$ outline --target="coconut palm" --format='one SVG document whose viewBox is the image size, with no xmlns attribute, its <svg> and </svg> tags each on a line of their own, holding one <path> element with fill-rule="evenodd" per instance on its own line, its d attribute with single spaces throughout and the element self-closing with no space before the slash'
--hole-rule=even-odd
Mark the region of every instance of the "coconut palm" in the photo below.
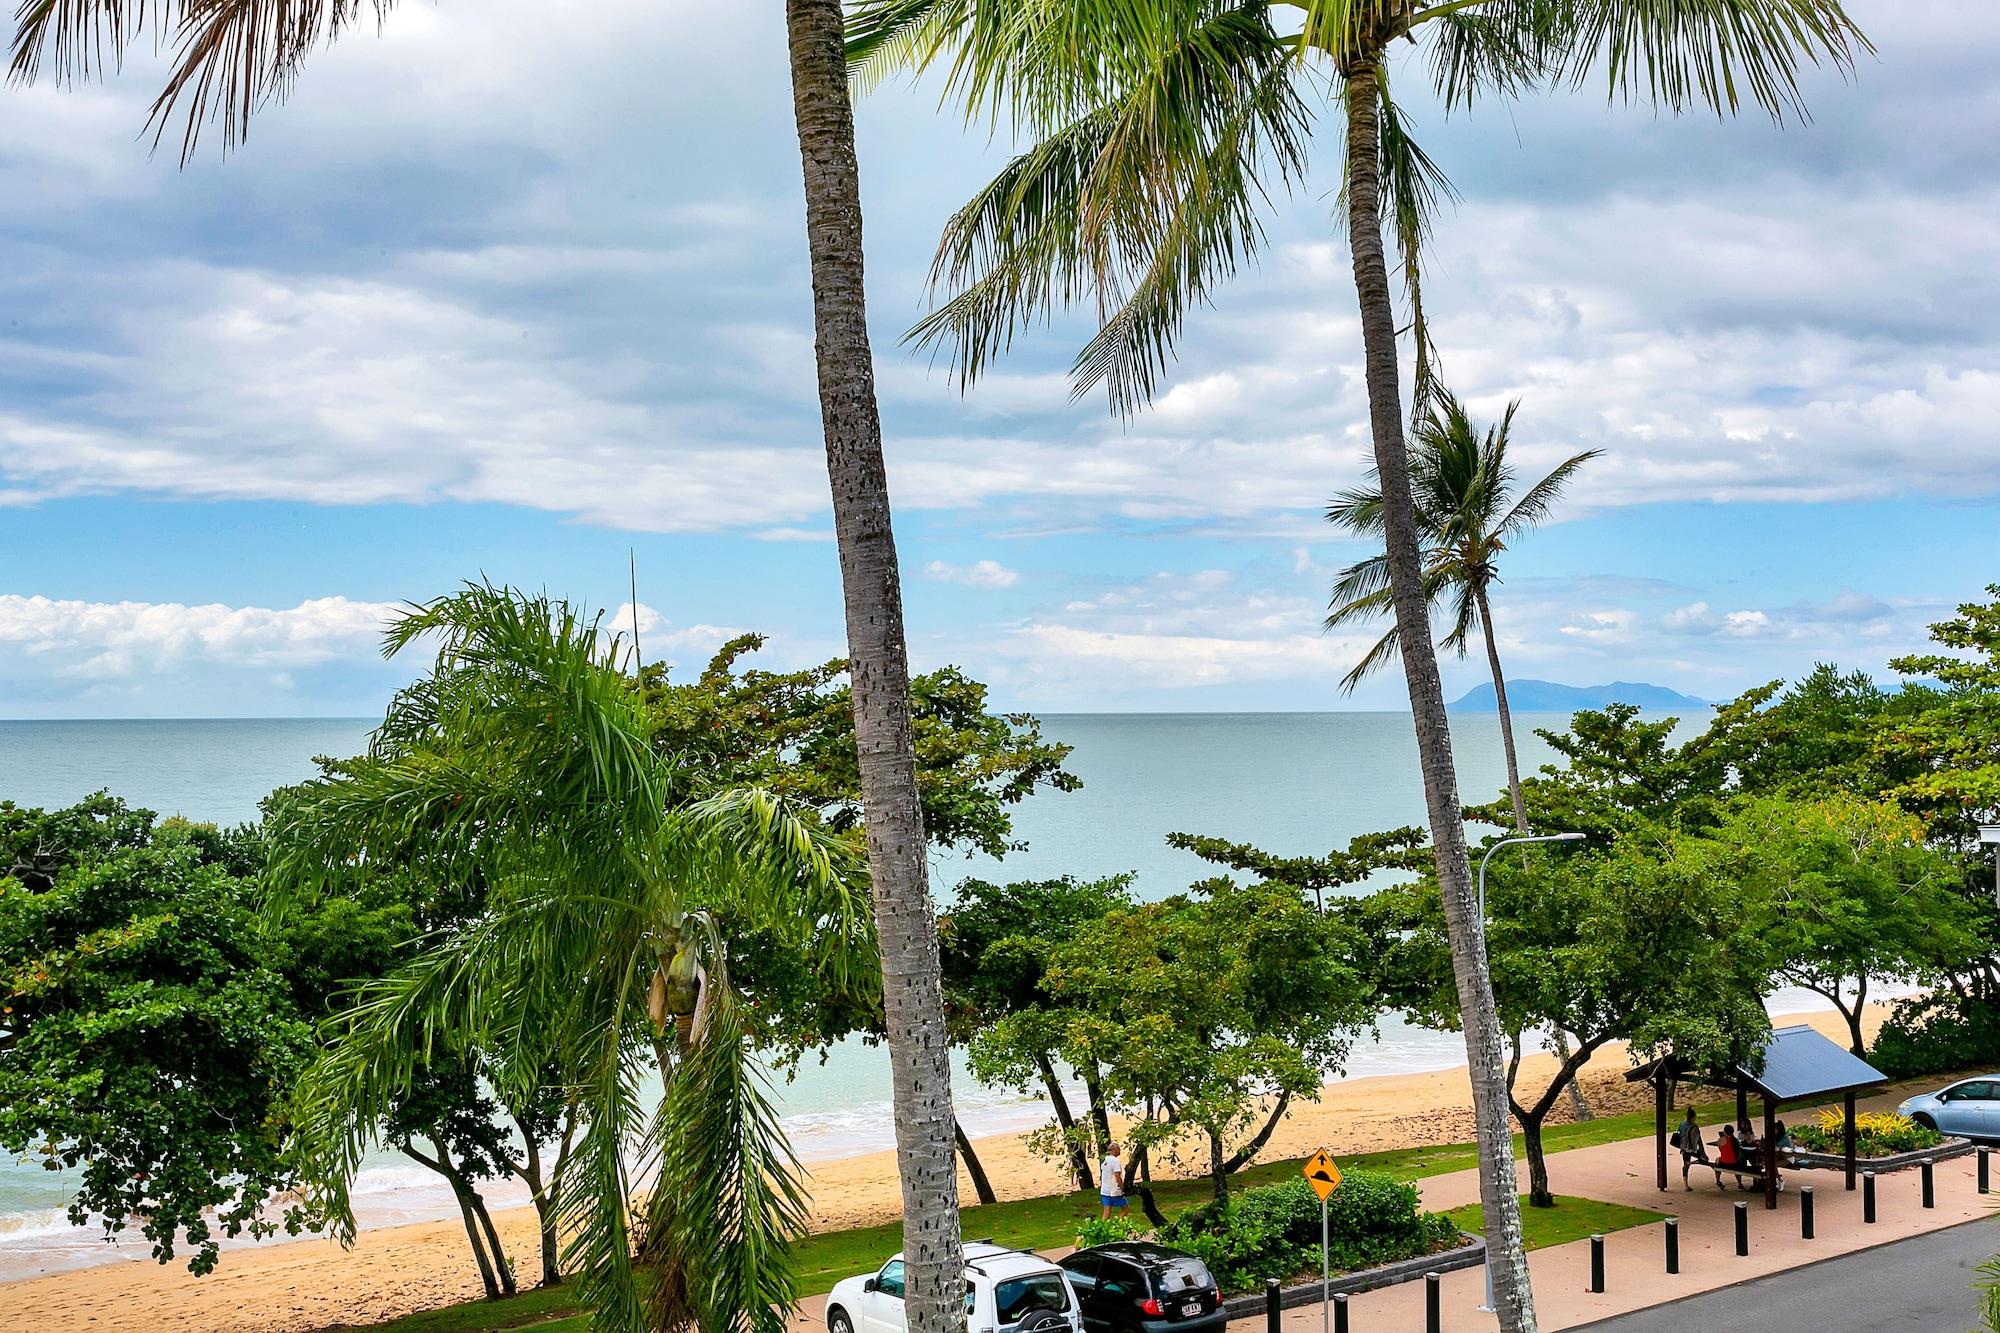
<svg viewBox="0 0 2000 1333">
<path fill-rule="evenodd" d="M 1451 628 L 1436 646 L 1465 656 L 1475 624 L 1481 630 L 1496 697 L 1510 794 L 1518 832 L 1528 832 L 1510 711 L 1489 601 L 1491 587 L 1500 581 L 1497 561 L 1516 536 L 1546 519 L 1577 470 L 1600 451 L 1585 451 L 1568 458 L 1515 500 L 1513 470 L 1506 457 L 1518 402 L 1510 403 L 1500 421 L 1481 435 L 1458 398 L 1440 387 L 1434 389 L 1412 432 L 1409 467 L 1416 522 L 1422 540 L 1426 595 L 1432 603 L 1447 602 Z M 1332 629 L 1394 613 L 1386 555 L 1377 555 L 1351 565 L 1336 577 L 1326 627 Z M 1327 519 L 1354 535 L 1381 538 L 1383 498 L 1378 488 L 1345 491 L 1328 506 Z M 1393 624 L 1340 682 L 1347 692 L 1397 654 L 1399 631 Z"/>
<path fill-rule="evenodd" d="M 913 1333 L 946 1333 L 960 1321 L 961 1264 L 948 1051 L 911 727 L 904 618 L 866 320 L 858 176 L 851 108 L 845 87 L 841 0 L 786 0 L 788 47 L 805 187 L 822 419 L 844 593 L 863 807 L 881 959 L 908 1261 L 906 1314 Z M 92 76 L 142 34 L 169 35 L 178 54 L 166 87 L 152 108 L 156 142 L 182 112 L 181 151 L 185 161 L 205 124 L 218 121 L 226 144 L 241 140 L 253 110 L 291 90 L 308 53 L 352 28 L 368 12 L 383 19 L 396 0 L 164 0 L 152 6 L 123 0 L 22 0 L 10 66 L 16 79 L 32 80 L 48 65 L 59 80 Z"/>
<path fill-rule="evenodd" d="M 1471 1072 L 1481 1163 L 1481 1194 L 1502 1329 L 1534 1328 L 1509 1134 L 1503 1055 L 1472 887 L 1406 457 L 1397 310 L 1383 228 L 1392 230 L 1408 301 L 1420 400 L 1432 365 L 1421 300 L 1421 248 L 1446 179 L 1414 140 L 1390 91 L 1391 57 L 1421 61 L 1448 108 L 1605 72 L 1614 95 L 1731 112 L 1747 100 L 1780 117 L 1798 107 L 1801 68 L 1822 61 L 1846 68 L 1867 44 L 1836 0 L 1293 0 L 1160 0 L 1144 5 L 1085 0 L 856 0 L 849 53 L 864 84 L 901 67 L 942 67 L 951 92 L 976 114 L 1009 119 L 1037 140 L 947 222 L 933 272 L 950 297 L 912 333 L 920 342 L 948 349 L 962 382 L 975 380 L 1026 325 L 1072 303 L 1094 304 L 1102 325 L 1073 364 L 1077 391 L 1103 386 L 1114 408 L 1128 413 L 1152 398 L 1186 316 L 1259 249 L 1267 199 L 1306 174 L 1315 100 L 1329 87 L 1345 164 L 1345 227 L 1359 307 L 1370 430 L 1381 493 L 1386 566 L 1417 738 Z"/>
<path fill-rule="evenodd" d="M 390 652 L 431 637 L 440 643 L 434 671 L 396 696 L 366 755 L 288 793 L 272 819 L 272 880 L 285 895 L 315 892 L 370 864 L 404 865 L 440 881 L 484 884 L 485 908 L 469 924 L 431 940 L 409 964 L 360 990 L 295 1096 L 305 1177 L 339 1234 L 353 1235 L 347 1189 L 383 1117 L 439 1052 L 491 1050 L 491 1076 L 502 1099 L 525 1100 L 556 1070 L 583 1123 L 570 1170 L 554 1189 L 564 1254 L 601 1329 L 779 1330 L 796 1291 L 788 1247 L 807 1219 L 796 1166 L 747 1048 L 749 1027 L 718 915 L 783 934 L 841 984 L 871 971 L 860 850 L 759 789 L 734 790 L 690 805 L 671 806 L 672 761 L 655 752 L 648 715 L 601 621 L 545 599 L 478 584 L 409 612 L 389 629 Z M 634 1278 L 635 1231 L 655 1274 L 648 1298 Z M 640 1091 L 657 1070 L 665 1097 L 649 1112 Z M 648 1201 L 636 1219 L 627 1203 L 650 1182 Z"/>
</svg>

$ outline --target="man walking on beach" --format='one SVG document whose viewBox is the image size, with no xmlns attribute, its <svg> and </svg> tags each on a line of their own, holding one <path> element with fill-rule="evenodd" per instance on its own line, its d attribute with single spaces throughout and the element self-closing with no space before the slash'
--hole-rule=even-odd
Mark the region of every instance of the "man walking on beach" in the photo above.
<svg viewBox="0 0 2000 1333">
<path fill-rule="evenodd" d="M 1115 1141 L 1109 1144 L 1100 1167 L 1100 1189 L 1101 1219 L 1108 1220 L 1115 1210 L 1122 1210 L 1126 1208 L 1124 1168 L 1121 1161 L 1119 1144 Z"/>
</svg>

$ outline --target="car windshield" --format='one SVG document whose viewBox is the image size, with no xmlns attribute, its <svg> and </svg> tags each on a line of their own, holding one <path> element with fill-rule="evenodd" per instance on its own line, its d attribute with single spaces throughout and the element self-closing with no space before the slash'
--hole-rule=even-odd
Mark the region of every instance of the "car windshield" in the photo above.
<svg viewBox="0 0 2000 1333">
<path fill-rule="evenodd" d="M 1065 1313 L 1070 1308 L 1067 1285 L 1059 1273 L 1050 1272 L 999 1281 L 994 1288 L 998 1318 L 1002 1324 L 1015 1323 L 1032 1310 L 1042 1309 Z"/>
</svg>

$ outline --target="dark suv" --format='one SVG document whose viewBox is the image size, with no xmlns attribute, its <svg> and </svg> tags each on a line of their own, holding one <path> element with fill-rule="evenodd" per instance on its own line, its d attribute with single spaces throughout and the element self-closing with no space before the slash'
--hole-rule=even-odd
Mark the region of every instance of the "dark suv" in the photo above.
<svg viewBox="0 0 2000 1333">
<path fill-rule="evenodd" d="M 1085 1329 L 1100 1333 L 1206 1333 L 1226 1328 L 1219 1285 L 1199 1258 L 1158 1245 L 1140 1242 L 1121 1242 L 1081 1250 L 1059 1260 L 1078 1296 Z"/>
</svg>

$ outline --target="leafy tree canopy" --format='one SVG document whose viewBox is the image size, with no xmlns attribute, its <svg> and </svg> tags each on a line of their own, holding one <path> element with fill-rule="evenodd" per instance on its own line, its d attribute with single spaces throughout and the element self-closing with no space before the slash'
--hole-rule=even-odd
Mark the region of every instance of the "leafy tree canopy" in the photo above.
<svg viewBox="0 0 2000 1333">
<path fill-rule="evenodd" d="M 101 793 L 69 809 L 43 812 L 0 803 L 0 1147 L 82 1173 L 68 1212 L 75 1225 L 99 1219 L 110 1236 L 136 1225 L 162 1263 L 187 1247 L 193 1272 L 212 1270 L 221 1238 L 272 1233 L 274 1199 L 294 1183 L 286 1162 L 288 1089 L 312 1054 L 312 1022 L 330 1003 L 344 971 L 408 930 L 395 907 L 346 900 L 273 927 L 261 917 L 255 838 L 156 816 Z"/>
<path fill-rule="evenodd" d="M 665 662 L 648 664 L 643 674 L 656 747 L 676 757 L 676 797 L 685 800 L 740 786 L 761 786 L 800 805 L 818 808 L 834 832 L 857 828 L 861 818 L 859 777 L 846 661 L 837 659 L 803 671 L 771 672 L 742 664 L 766 642 L 765 636 L 747 633 L 724 645 L 695 680 L 671 682 Z M 1067 792 L 1081 783 L 1062 766 L 1072 747 L 1043 739 L 1038 721 L 1026 714 L 997 715 L 988 710 L 986 686 L 951 666 L 913 678 L 910 690 L 926 836 L 935 846 L 998 857 L 1021 846 L 1013 837 L 1009 808 L 1043 785 Z"/>
</svg>

